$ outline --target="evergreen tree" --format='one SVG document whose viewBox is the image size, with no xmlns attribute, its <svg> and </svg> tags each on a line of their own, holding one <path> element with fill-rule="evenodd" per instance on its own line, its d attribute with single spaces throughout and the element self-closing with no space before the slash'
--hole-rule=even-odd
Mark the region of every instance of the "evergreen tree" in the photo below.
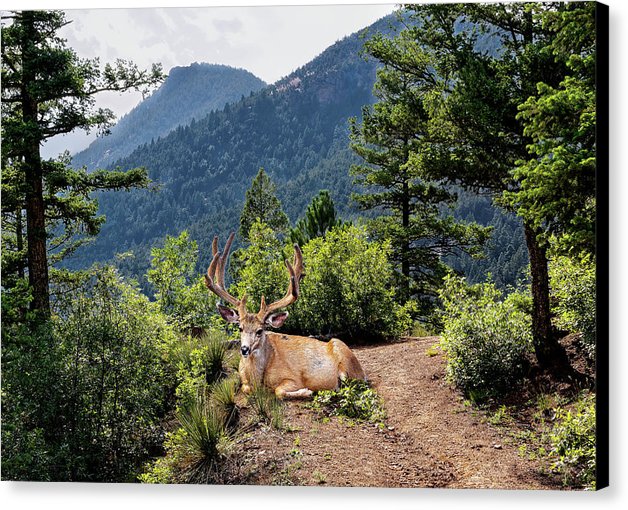
<svg viewBox="0 0 628 510">
<path fill-rule="evenodd" d="M 138 89 L 158 83 L 162 78 L 160 66 L 153 66 L 151 71 L 140 71 L 134 64 L 120 60 L 101 69 L 98 60 L 81 60 L 57 33 L 68 22 L 61 11 L 17 11 L 3 18 L 2 39 L 2 124 L 3 244 L 15 253 L 5 268 L 24 274 L 23 262 L 27 263 L 29 280 L 33 297 L 31 307 L 45 317 L 50 314 L 49 293 L 49 267 L 48 242 L 50 234 L 62 232 L 50 248 L 62 251 L 57 255 L 62 256 L 73 249 L 64 242 L 79 231 L 94 236 L 103 220 L 96 216 L 97 204 L 89 195 L 93 190 L 126 189 L 148 183 L 144 169 L 134 169 L 126 173 L 101 171 L 90 174 L 69 169 L 67 157 L 56 161 L 43 161 L 40 154 L 41 144 L 49 138 L 72 131 L 77 128 L 106 130 L 113 120 L 113 113 L 109 110 L 95 108 L 94 94 L 103 91 L 123 91 L 133 88 Z M 8 227 L 11 233 L 4 234 L 4 227 Z M 14 241 L 9 241 L 12 232 Z"/>
<path fill-rule="evenodd" d="M 314 197 L 308 206 L 304 217 L 297 221 L 295 228 L 291 229 L 289 237 L 291 243 L 303 246 L 312 239 L 323 235 L 334 227 L 342 224 L 341 220 L 337 218 L 336 212 L 333 200 L 328 190 L 321 190 L 318 195 Z"/>
<path fill-rule="evenodd" d="M 543 82 L 537 83 L 537 93 L 526 100 L 519 108 L 525 135 L 533 139 L 528 148 L 528 158 L 518 161 L 513 175 L 520 183 L 519 189 L 505 194 L 508 202 L 517 209 L 518 213 L 536 228 L 541 230 L 545 241 L 550 237 L 554 238 L 553 248 L 568 254 L 595 253 L 596 189 L 596 35 L 595 2 L 566 4 L 564 10 L 543 12 L 540 17 L 543 27 L 556 33 L 549 46 L 555 60 L 567 64 L 567 73 L 557 87 Z"/>
<path fill-rule="evenodd" d="M 556 59 L 551 49 L 557 31 L 542 21 L 548 13 L 565 11 L 567 4 L 517 3 L 511 4 L 446 4 L 409 7 L 412 23 L 396 38 L 389 40 L 379 37 L 371 47 L 371 53 L 387 67 L 408 73 L 412 78 L 412 89 L 425 90 L 430 120 L 427 129 L 429 137 L 423 151 L 412 151 L 409 164 L 425 171 L 428 177 L 441 181 L 459 184 L 468 189 L 490 193 L 496 201 L 504 203 L 504 193 L 522 190 L 522 183 L 516 171 L 520 161 L 529 159 L 528 147 L 533 140 L 526 128 L 519 108 L 532 96 L 537 94 L 537 83 L 541 82 L 550 87 L 557 88 L 568 70 L 564 59 Z M 529 254 L 533 302 L 532 327 L 536 355 L 540 365 L 547 366 L 565 358 L 552 331 L 550 320 L 547 249 L 543 222 L 534 221 L 522 211 L 526 243 Z"/>
<path fill-rule="evenodd" d="M 281 204 L 276 195 L 276 187 L 264 170 L 261 167 L 253 180 L 251 186 L 246 192 L 245 203 L 240 218 L 240 237 L 245 240 L 249 241 L 249 232 L 254 222 L 259 221 L 265 224 L 269 227 L 276 233 L 281 233 L 285 232 L 289 225 L 288 218 L 282 209 Z"/>
<path fill-rule="evenodd" d="M 365 192 L 352 196 L 363 209 L 374 209 L 384 213 L 370 221 L 371 230 L 381 239 L 390 239 L 393 249 L 393 258 L 399 264 L 402 276 L 402 298 L 406 299 L 413 295 L 425 298 L 434 296 L 445 272 L 443 257 L 460 252 L 478 253 L 487 239 L 490 229 L 454 221 L 452 215 L 443 215 L 443 206 L 453 204 L 456 196 L 443 187 L 426 179 L 426 172 L 422 165 L 408 165 L 410 154 L 422 152 L 428 127 L 427 102 L 424 90 L 415 86 L 413 75 L 393 66 L 388 66 L 378 70 L 374 92 L 379 102 L 363 108 L 361 126 L 353 119 L 351 126 L 352 149 L 367 163 L 351 167 L 356 182 Z M 365 42 L 366 51 L 379 55 L 385 43 L 381 37 Z M 387 62 L 403 58 L 403 42 L 400 42 L 399 52 L 389 56 Z"/>
</svg>

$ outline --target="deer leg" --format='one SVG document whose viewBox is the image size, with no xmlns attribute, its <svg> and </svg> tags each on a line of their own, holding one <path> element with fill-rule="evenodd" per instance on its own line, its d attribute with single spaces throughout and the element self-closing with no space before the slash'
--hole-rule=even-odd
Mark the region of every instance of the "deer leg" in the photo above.
<svg viewBox="0 0 628 510">
<path fill-rule="evenodd" d="M 276 387 L 275 392 L 276 396 L 280 399 L 302 399 L 311 397 L 313 393 L 311 389 L 305 388 L 298 388 L 294 381 L 289 380 L 283 382 L 278 386 Z"/>
</svg>

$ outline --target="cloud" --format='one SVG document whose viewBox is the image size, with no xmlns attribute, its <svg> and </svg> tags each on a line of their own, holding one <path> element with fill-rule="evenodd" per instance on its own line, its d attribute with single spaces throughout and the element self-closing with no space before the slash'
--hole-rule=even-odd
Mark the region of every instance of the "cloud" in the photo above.
<svg viewBox="0 0 628 510">
<path fill-rule="evenodd" d="M 230 19 L 216 19 L 212 21 L 213 25 L 219 32 L 223 32 L 238 33 L 242 31 L 243 25 L 242 21 L 236 18 Z"/>
</svg>

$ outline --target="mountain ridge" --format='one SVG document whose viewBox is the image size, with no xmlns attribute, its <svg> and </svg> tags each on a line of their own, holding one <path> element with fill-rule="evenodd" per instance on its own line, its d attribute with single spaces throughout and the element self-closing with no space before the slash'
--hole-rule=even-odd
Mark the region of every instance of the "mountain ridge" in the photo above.
<svg viewBox="0 0 628 510">
<path fill-rule="evenodd" d="M 176 127 L 189 124 L 193 118 L 201 118 L 214 110 L 222 109 L 226 104 L 238 101 L 242 97 L 268 86 L 265 82 L 246 70 L 225 65 L 194 62 L 188 66 L 176 66 L 171 69 L 168 76 L 161 86 L 118 121 L 111 129 L 109 135 L 97 138 L 85 149 L 74 155 L 72 164 L 76 167 L 86 166 L 90 170 L 99 167 L 109 167 L 115 161 L 126 157 L 138 147 L 155 139 L 165 136 Z"/>
</svg>

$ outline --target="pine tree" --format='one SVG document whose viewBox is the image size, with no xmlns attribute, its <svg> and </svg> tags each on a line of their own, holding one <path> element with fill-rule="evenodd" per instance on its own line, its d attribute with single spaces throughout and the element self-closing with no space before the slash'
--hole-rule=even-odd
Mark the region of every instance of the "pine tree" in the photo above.
<svg viewBox="0 0 628 510">
<path fill-rule="evenodd" d="M 563 10 L 542 12 L 541 19 L 543 26 L 556 34 L 548 46 L 556 61 L 565 63 L 567 70 L 558 87 L 543 82 L 537 83 L 537 93 L 526 100 L 519 108 L 519 118 L 523 124 L 524 134 L 532 139 L 526 160 L 519 160 L 513 174 L 520 184 L 519 189 L 505 194 L 507 202 L 517 209 L 519 215 L 542 232 L 543 240 L 553 239 L 553 249 L 570 255 L 595 254 L 596 234 L 596 96 L 596 4 L 592 2 L 567 4 Z"/>
<path fill-rule="evenodd" d="M 446 4 L 408 7 L 411 21 L 398 36 L 390 40 L 379 37 L 371 53 L 387 67 L 409 73 L 414 90 L 424 91 L 429 100 L 426 104 L 429 117 L 426 146 L 410 155 L 410 166 L 415 166 L 426 172 L 426 176 L 439 181 L 458 184 L 468 189 L 491 195 L 497 203 L 506 204 L 509 193 L 521 191 L 522 187 L 521 175 L 516 172 L 519 162 L 529 160 L 528 146 L 534 141 L 525 125 L 525 102 L 537 93 L 537 84 L 541 82 L 552 88 L 557 88 L 569 69 L 563 59 L 556 59 L 551 49 L 557 31 L 542 21 L 548 13 L 566 11 L 566 3 L 531 3 L 507 4 Z M 532 328 L 536 356 L 542 367 L 565 361 L 565 357 L 552 330 L 550 319 L 548 266 L 545 224 L 534 220 L 515 206 L 515 212 L 521 212 L 530 262 L 531 286 L 533 301 Z M 529 193 L 528 198 L 539 190 Z"/>
<path fill-rule="evenodd" d="M 249 241 L 249 232 L 254 222 L 259 221 L 265 224 L 269 227 L 276 233 L 284 233 L 287 229 L 289 225 L 288 218 L 282 209 L 281 204 L 276 195 L 276 186 L 261 167 L 253 180 L 250 188 L 246 192 L 245 203 L 240 218 L 240 237 L 245 240 Z"/>
<path fill-rule="evenodd" d="M 313 198 L 306 211 L 304 217 L 298 220 L 295 226 L 290 232 L 289 238 L 291 243 L 295 243 L 302 247 L 313 238 L 320 237 L 333 228 L 342 224 L 341 220 L 337 218 L 336 212 L 333 200 L 328 190 L 321 190 L 318 195 Z"/>
<path fill-rule="evenodd" d="M 361 125 L 353 118 L 351 126 L 352 149 L 363 158 L 365 164 L 353 166 L 351 171 L 363 192 L 354 194 L 353 199 L 365 210 L 379 210 L 382 214 L 370 221 L 371 230 L 378 238 L 391 240 L 394 259 L 399 265 L 403 278 L 401 282 L 402 298 L 407 299 L 412 295 L 418 295 L 426 303 L 431 302 L 447 268 L 441 258 L 463 251 L 474 254 L 479 252 L 488 238 L 489 230 L 474 224 L 455 222 L 452 216 L 443 214 L 443 209 L 455 202 L 455 195 L 443 187 L 427 179 L 423 165 L 409 165 L 410 156 L 423 150 L 428 125 L 427 100 L 423 90 L 414 86 L 412 75 L 391 65 L 378 70 L 374 91 L 379 102 L 363 108 Z M 375 38 L 365 44 L 367 51 L 381 59 L 386 54 L 386 64 L 403 57 L 403 45 L 401 41 L 399 53 L 387 54 L 389 47 L 383 38 Z"/>
<path fill-rule="evenodd" d="M 153 66 L 151 71 L 140 71 L 134 64 L 120 60 L 101 69 L 98 60 L 81 60 L 57 33 L 68 22 L 63 11 L 17 11 L 3 17 L 2 43 L 2 125 L 3 245 L 15 251 L 4 268 L 23 274 L 26 263 L 33 296 L 31 307 L 45 316 L 50 314 L 49 293 L 49 248 L 56 250 L 59 258 L 73 249 L 65 242 L 78 232 L 94 236 L 103 220 L 96 216 L 97 204 L 89 195 L 93 190 L 124 189 L 146 185 L 148 181 L 145 169 L 135 169 L 125 173 L 100 171 L 91 174 L 70 169 L 67 158 L 43 161 L 39 150 L 42 142 L 54 136 L 78 129 L 107 131 L 114 118 L 110 110 L 95 108 L 94 94 L 103 91 L 123 91 L 133 88 L 138 90 L 158 83 L 162 78 L 160 66 Z M 49 239 L 51 232 L 63 232 L 50 246 Z M 11 230 L 5 236 L 4 227 Z"/>
</svg>

